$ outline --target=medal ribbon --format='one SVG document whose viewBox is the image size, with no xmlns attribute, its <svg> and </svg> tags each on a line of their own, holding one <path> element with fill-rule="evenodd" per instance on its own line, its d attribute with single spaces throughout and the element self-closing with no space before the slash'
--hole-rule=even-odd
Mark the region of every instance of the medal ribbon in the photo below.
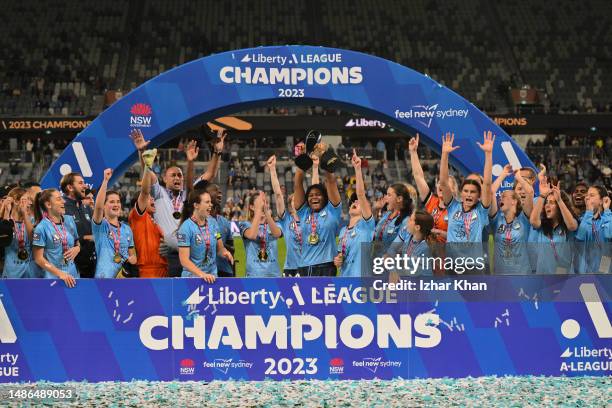
<svg viewBox="0 0 612 408">
<path fill-rule="evenodd" d="M 208 256 L 211 242 L 210 241 L 210 233 L 207 220 L 205 221 L 204 226 L 205 228 L 203 232 L 202 227 L 201 227 L 192 217 L 192 221 L 196 224 L 205 243 L 205 251 L 204 262 L 206 263 Z"/>
<path fill-rule="evenodd" d="M 263 226 L 263 230 L 261 229 L 261 225 L 260 223 L 258 236 L 260 243 L 260 252 L 265 253 L 266 253 L 266 249 L 267 247 L 266 242 L 266 238 L 268 226 L 268 222 L 264 222 Z"/>
<path fill-rule="evenodd" d="M 13 220 L 15 234 L 18 241 L 18 246 L 19 250 L 23 250 L 25 247 L 25 223 L 22 223 L 21 228 L 18 227 L 18 224 L 16 220 Z"/>
<path fill-rule="evenodd" d="M 293 233 L 296 240 L 298 241 L 299 246 L 298 250 L 301 255 L 302 249 L 302 237 L 301 228 L 299 228 L 299 219 L 297 222 L 294 218 L 290 224 L 290 227 Z"/>
<path fill-rule="evenodd" d="M 512 242 L 511 233 L 514 222 L 513 220 L 510 224 L 506 224 L 505 237 L 506 244 L 507 246 L 511 246 L 511 240 Z"/>
<path fill-rule="evenodd" d="M 415 248 L 415 244 L 413 238 L 411 237 L 408 244 L 406 251 L 406 255 L 410 258 Z"/>
<path fill-rule="evenodd" d="M 51 224 L 56 232 L 60 237 L 63 253 L 64 253 L 68 250 L 67 237 L 67 232 L 63 222 L 63 219 L 60 223 L 60 228 L 57 227 L 56 223 L 54 223 L 46 214 L 45 217 Z"/>
<path fill-rule="evenodd" d="M 347 249 L 347 241 L 349 229 L 347 226 L 343 235 L 341 243 L 341 253 L 343 258 L 345 257 Z"/>
<path fill-rule="evenodd" d="M 311 210 L 310 217 L 311 231 L 311 235 L 317 235 L 317 222 L 314 210 Z"/>
<path fill-rule="evenodd" d="M 121 226 L 121 222 L 119 222 L 119 226 L 115 229 L 113 228 L 116 228 L 109 223 L 111 222 L 105 221 L 108 223 L 113 243 L 115 254 L 119 254 L 121 257 L 120 252 Z"/>
<path fill-rule="evenodd" d="M 469 212 L 463 215 L 463 219 L 464 229 L 466 233 L 467 238 L 468 242 L 470 238 L 471 222 L 472 211 Z"/>
<path fill-rule="evenodd" d="M 551 247 L 553 251 L 554 257 L 557 264 L 558 264 L 559 258 L 558 253 L 556 249 L 556 245 L 553 239 L 554 237 L 554 230 L 553 233 L 553 238 L 549 237 L 546 237 L 549 239 Z"/>
<path fill-rule="evenodd" d="M 172 193 L 168 188 L 167 192 L 171 198 L 171 200 L 173 207 L 174 212 L 179 212 L 182 210 L 183 204 L 183 198 L 182 200 L 183 191 L 180 191 L 178 195 L 174 198 Z"/>
<path fill-rule="evenodd" d="M 596 227 L 596 221 L 594 218 L 592 221 L 592 234 L 595 242 L 597 243 L 598 247 L 601 247 L 601 243 L 598 230 Z"/>
<path fill-rule="evenodd" d="M 382 241 L 383 239 L 384 232 L 389 222 L 396 218 L 399 214 L 399 212 L 395 212 L 388 217 L 387 218 L 379 231 L 379 233 L 377 239 L 378 241 Z"/>
</svg>

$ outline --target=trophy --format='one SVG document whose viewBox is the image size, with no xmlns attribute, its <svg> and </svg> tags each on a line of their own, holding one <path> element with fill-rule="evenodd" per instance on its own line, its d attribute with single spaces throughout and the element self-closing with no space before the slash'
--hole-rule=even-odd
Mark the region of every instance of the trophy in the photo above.
<svg viewBox="0 0 612 408">
<path fill-rule="evenodd" d="M 142 157 L 144 164 L 146 168 L 151 169 L 152 166 L 155 160 L 157 153 L 157 149 L 150 149 L 143 152 L 142 153 Z"/>
<path fill-rule="evenodd" d="M 295 162 L 299 168 L 305 171 L 309 170 L 312 167 L 313 163 L 311 155 L 316 155 L 319 159 L 321 168 L 326 171 L 332 173 L 336 171 L 341 164 L 340 158 L 335 153 L 331 147 L 322 141 L 322 136 L 321 132 L 314 130 L 308 131 L 308 133 L 303 144 L 305 149 L 305 153 L 302 148 L 300 151 L 296 151 L 297 155 Z"/>
</svg>

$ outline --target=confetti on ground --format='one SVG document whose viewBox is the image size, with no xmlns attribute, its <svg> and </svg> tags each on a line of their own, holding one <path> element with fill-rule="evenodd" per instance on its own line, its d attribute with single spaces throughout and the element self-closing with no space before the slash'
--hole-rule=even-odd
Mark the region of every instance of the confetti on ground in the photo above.
<svg viewBox="0 0 612 408">
<path fill-rule="evenodd" d="M 71 402 L 64 401 L 55 405 L 64 407 L 69 406 L 173 407 L 180 406 L 223 407 L 423 407 L 483 406 L 484 401 L 488 407 L 520 406 L 525 407 L 603 407 L 612 405 L 612 377 L 528 377 L 487 377 L 455 379 L 345 381 L 272 381 L 252 382 L 242 381 L 186 382 L 145 382 L 68 383 L 64 385 L 76 387 L 77 399 Z M 23 402 L 10 404 L 6 406 L 23 406 Z"/>
</svg>

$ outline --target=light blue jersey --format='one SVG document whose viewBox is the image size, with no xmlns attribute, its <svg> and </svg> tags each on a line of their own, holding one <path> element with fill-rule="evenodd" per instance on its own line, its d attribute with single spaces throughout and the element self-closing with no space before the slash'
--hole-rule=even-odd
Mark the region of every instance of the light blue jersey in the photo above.
<svg viewBox="0 0 612 408">
<path fill-rule="evenodd" d="M 208 216 L 207 221 L 207 226 L 200 226 L 194 222 L 191 218 L 183 222 L 178 231 L 177 238 L 179 247 L 190 247 L 190 260 L 203 272 L 217 276 L 217 266 L 216 262 L 217 252 L 217 243 L 221 236 L 218 225 L 214 218 Z M 197 277 L 183 267 L 182 277 Z"/>
<path fill-rule="evenodd" d="M 370 250 L 364 251 L 364 244 L 371 243 L 375 227 L 374 217 L 372 216 L 368 219 L 360 218 L 358 222 L 352 227 L 345 226 L 340 230 L 337 252 L 343 254 L 343 262 L 340 271 L 340 277 L 354 277 L 369 276 L 372 270 L 369 260 Z M 363 270 L 364 266 L 368 270 Z"/>
<path fill-rule="evenodd" d="M 462 203 L 454 199 L 452 199 L 448 206 L 447 254 L 451 258 L 472 258 L 477 265 L 477 257 L 486 260 L 483 249 L 483 231 L 489 222 L 488 217 L 488 209 L 484 207 L 480 201 L 468 212 L 463 211 Z M 478 269 L 472 269 L 466 273 L 484 273 L 484 270 Z"/>
<path fill-rule="evenodd" d="M 387 211 L 382 215 L 380 219 L 376 225 L 374 233 L 374 241 L 382 242 L 385 244 L 389 244 L 393 242 L 399 233 L 400 230 L 405 227 L 408 217 L 405 217 L 401 222 L 397 222 L 397 218 L 395 218 L 400 216 L 400 214 L 393 218 L 390 218 L 392 214 L 392 211 Z"/>
<path fill-rule="evenodd" d="M 37 271 L 34 267 L 35 263 L 32 256 L 32 244 L 26 229 L 25 223 L 15 221 L 13 227 L 13 237 L 10 245 L 5 248 L 5 258 L 3 274 L 3 278 L 35 278 Z M 19 240 L 21 239 L 22 243 L 22 249 L 27 252 L 27 258 L 24 260 L 19 259 L 18 254 L 20 250 Z"/>
<path fill-rule="evenodd" d="M 58 224 L 53 222 L 47 218 L 43 218 L 36 226 L 33 233 L 33 246 L 44 248 L 44 256 L 47 261 L 57 268 L 75 278 L 80 278 L 77 269 L 73 261 L 64 262 L 64 248 L 70 249 L 75 246 L 75 243 L 78 239 L 77 227 L 72 216 L 66 215 L 63 218 L 63 222 Z M 44 278 L 57 279 L 57 276 L 44 269 Z"/>
<path fill-rule="evenodd" d="M 299 209 L 297 213 L 300 219 L 303 242 L 303 254 L 302 258 L 304 267 L 317 265 L 332 262 L 336 254 L 336 238 L 341 220 L 341 204 L 334 206 L 330 202 L 321 210 L 314 213 L 306 203 Z M 313 231 L 316 231 L 316 239 L 312 240 Z"/>
<path fill-rule="evenodd" d="M 95 278 L 115 278 L 122 266 L 129 256 L 128 249 L 134 247 L 133 232 L 127 223 L 120 223 L 119 227 L 110 224 L 106 218 L 103 218 L 99 225 L 92 220 L 92 232 L 94 239 L 97 257 Z M 115 262 L 115 241 L 119 241 L 119 254 L 121 258 L 120 262 Z"/>
<path fill-rule="evenodd" d="M 604 225 L 609 224 L 612 220 L 612 212 L 609 210 L 605 211 L 601 216 L 595 219 L 593 211 L 589 210 L 584 213 L 578 229 L 576 232 L 576 246 L 577 258 L 575 263 L 576 267 L 575 273 L 599 273 L 601 262 L 603 256 L 609 256 L 610 248 L 610 240 L 606 236 Z M 609 272 L 606 269 L 605 273 Z"/>
<path fill-rule="evenodd" d="M 230 221 L 226 218 L 222 216 L 216 216 L 214 218 L 218 225 L 221 238 L 223 244 L 225 244 L 232 239 L 231 226 Z M 225 272 L 229 274 L 233 273 L 233 269 L 231 264 L 225 257 L 219 256 L 217 253 L 216 260 L 218 272 L 219 271 Z"/>
<path fill-rule="evenodd" d="M 542 228 L 537 229 L 537 237 L 536 239 L 538 251 L 538 255 L 536 269 L 536 274 L 555 274 L 557 273 L 564 274 L 572 272 L 572 263 L 574 247 L 574 233 L 565 231 L 560 225 L 552 231 L 554 236 L 550 237 L 544 234 Z"/>
<path fill-rule="evenodd" d="M 602 217 L 604 221 L 603 220 L 602 228 L 602 232 L 605 239 L 612 241 L 612 212 L 610 209 L 606 209 L 603 214 Z"/>
<path fill-rule="evenodd" d="M 531 267 L 527 250 L 527 242 L 531 230 L 529 221 L 522 211 L 519 214 L 512 222 L 507 223 L 503 212 L 499 211 L 490 221 L 494 237 L 494 273 L 497 275 L 524 275 L 531 274 Z"/>
<path fill-rule="evenodd" d="M 246 277 L 280 277 L 281 274 L 278 262 L 278 243 L 277 238 L 272 235 L 271 230 L 268 225 L 264 232 L 264 225 L 259 225 L 258 230 L 258 238 L 255 240 L 247 239 L 244 234 L 247 229 L 251 227 L 251 223 L 247 221 L 239 222 L 240 232 L 244 243 L 246 255 Z M 261 259 L 260 253 L 264 250 L 264 241 L 265 243 L 265 258 Z"/>
<path fill-rule="evenodd" d="M 294 217 L 287 211 L 285 211 L 279 221 L 279 226 L 281 229 L 285 238 L 286 252 L 286 257 L 284 267 L 285 270 L 294 270 L 302 266 L 302 261 L 301 257 L 302 253 L 303 237 L 299 219 L 296 221 Z"/>
<path fill-rule="evenodd" d="M 418 265 L 418 266 L 411 275 L 422 276 L 433 276 L 432 270 L 428 260 L 431 256 L 431 251 L 425 239 L 418 241 L 415 240 L 406 227 L 404 227 L 399 231 L 398 235 L 394 241 L 394 247 L 395 251 L 406 255 L 413 260 L 409 265 Z"/>
</svg>

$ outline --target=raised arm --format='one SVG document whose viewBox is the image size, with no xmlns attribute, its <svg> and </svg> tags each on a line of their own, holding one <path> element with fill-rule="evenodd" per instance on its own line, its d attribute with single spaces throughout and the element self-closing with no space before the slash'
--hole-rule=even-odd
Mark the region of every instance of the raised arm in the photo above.
<svg viewBox="0 0 612 408">
<path fill-rule="evenodd" d="M 253 204 L 254 208 L 254 216 L 252 221 L 250 227 L 245 230 L 243 234 L 245 238 L 252 240 L 256 240 L 258 236 L 259 231 L 259 227 L 261 224 L 262 215 L 264 214 L 265 196 L 263 192 L 259 192 L 259 193 Z"/>
<path fill-rule="evenodd" d="M 478 143 L 478 145 L 483 151 L 485 155 L 485 160 L 483 174 L 483 184 L 482 189 L 483 193 L 481 198 L 481 202 L 484 208 L 488 208 L 491 203 L 491 195 L 484 192 L 491 191 L 492 179 L 492 154 L 494 143 L 496 136 L 490 131 L 485 131 L 483 138 L 484 139 L 482 144 Z"/>
<path fill-rule="evenodd" d="M 529 219 L 533 209 L 534 190 L 531 183 L 524 179 L 520 173 L 520 169 L 514 172 L 515 179 L 522 187 L 526 194 L 525 201 L 523 208 L 523 212 Z"/>
<path fill-rule="evenodd" d="M 496 195 L 497 197 L 497 193 L 503 182 L 507 177 L 508 175 L 512 174 L 512 168 L 510 164 L 504 166 L 502 173 L 498 176 L 491 186 L 491 203 L 489 207 L 489 212 L 488 210 L 489 217 L 494 217 L 497 213 L 498 209 Z"/>
<path fill-rule="evenodd" d="M 271 209 L 270 211 L 269 203 L 265 202 L 264 207 L 264 212 L 266 221 L 270 227 L 271 233 L 275 238 L 278 238 L 282 236 L 282 232 L 280 228 L 277 224 L 272 216 Z"/>
<path fill-rule="evenodd" d="M 269 170 L 270 171 L 271 183 L 275 199 L 276 211 L 279 218 L 284 214 L 285 210 L 285 205 L 284 198 L 278 178 L 276 167 L 276 156 L 274 155 L 268 159 L 266 163 Z"/>
<path fill-rule="evenodd" d="M 325 177 L 325 184 L 329 200 L 333 206 L 338 206 L 341 202 L 341 197 L 339 192 L 335 174 L 334 173 L 326 172 Z"/>
<path fill-rule="evenodd" d="M 216 177 L 220 164 L 220 157 L 222 153 L 224 146 L 224 142 L 227 135 L 222 128 L 217 131 L 217 137 L 213 145 L 213 151 L 211 159 L 208 165 L 206 170 L 199 178 L 199 180 L 204 180 L 208 181 L 212 180 Z"/>
<path fill-rule="evenodd" d="M 442 194 L 442 198 L 445 205 L 449 204 L 453 197 L 452 195 L 452 191 L 449 184 L 449 167 L 448 169 L 449 154 L 454 151 L 460 148 L 459 146 L 453 146 L 454 138 L 454 134 L 446 133 L 442 138 L 443 142 L 442 147 L 440 165 L 440 172 L 439 183 Z"/>
<path fill-rule="evenodd" d="M 418 149 L 419 141 L 420 137 L 418 132 L 415 137 L 410 139 L 409 144 L 409 149 L 412 172 L 420 199 L 424 201 L 429 194 L 430 193 L 430 189 L 425 179 L 424 173 L 420 163 L 420 160 L 418 156 Z"/>
<path fill-rule="evenodd" d="M 185 149 L 187 164 L 186 176 L 185 181 L 185 187 L 188 193 L 193 189 L 194 179 L 194 162 L 197 158 L 199 153 L 199 149 L 195 140 L 190 140 L 187 145 L 186 149 Z"/>
<path fill-rule="evenodd" d="M 370 204 L 367 198 L 366 194 L 361 165 L 361 161 L 360 157 L 356 154 L 356 150 L 353 148 L 352 164 L 354 168 L 356 177 L 356 193 L 362 213 L 362 217 L 367 220 L 372 217 L 372 209 Z"/>
<path fill-rule="evenodd" d="M 215 279 L 214 275 L 207 273 L 201 270 L 191 261 L 190 256 L 191 247 L 178 247 L 179 256 L 179 260 L 182 267 L 190 272 L 195 275 L 204 279 L 208 283 L 213 283 Z"/>
<path fill-rule="evenodd" d="M 317 155 L 313 155 L 312 158 L 313 162 L 312 173 L 312 184 L 319 184 L 320 182 L 319 167 L 320 159 Z"/>
<path fill-rule="evenodd" d="M 153 163 L 155 159 L 155 151 L 151 151 L 148 156 L 144 163 L 142 168 L 142 172 L 141 187 L 137 202 L 139 210 L 144 212 L 147 207 L 148 206 L 151 194 L 151 186 L 153 182 L 155 176 L 148 166 L 147 162 Z"/>
<path fill-rule="evenodd" d="M 294 177 L 294 206 L 296 210 L 299 210 L 305 202 L 305 192 L 303 184 L 304 178 L 304 174 L 303 170 L 298 167 L 296 170 Z"/>
<path fill-rule="evenodd" d="M 18 210 L 22 218 L 23 218 L 27 236 L 29 237 L 30 242 L 32 242 L 33 231 L 34 227 L 33 226 L 30 218 L 28 215 L 29 204 L 29 200 L 25 194 L 20 200 Z"/>
<path fill-rule="evenodd" d="M 97 194 L 93 214 L 93 220 L 96 224 L 100 224 L 104 216 L 104 205 L 109 181 L 112 175 L 112 169 L 105 169 L 104 172 L 104 177 Z"/>
<path fill-rule="evenodd" d="M 578 225 L 577 221 L 571 211 L 564 202 L 561 197 L 560 180 L 555 187 L 555 185 L 552 186 L 552 191 L 565 223 L 569 231 L 575 231 L 578 229 Z"/>
</svg>

